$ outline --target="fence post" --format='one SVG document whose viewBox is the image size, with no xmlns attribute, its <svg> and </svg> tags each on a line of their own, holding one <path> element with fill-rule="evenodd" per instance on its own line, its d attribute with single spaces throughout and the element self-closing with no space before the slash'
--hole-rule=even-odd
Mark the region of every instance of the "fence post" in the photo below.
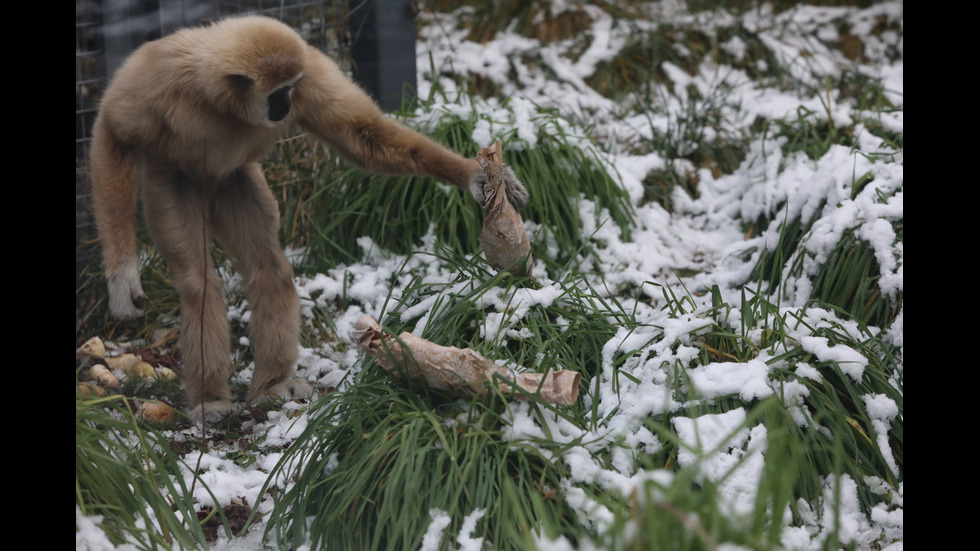
<svg viewBox="0 0 980 551">
<path fill-rule="evenodd" d="M 350 0 L 350 31 L 353 41 L 351 52 L 354 78 L 385 111 L 397 111 L 403 104 L 410 105 L 414 103 L 417 85 L 415 46 L 416 28 L 412 0 Z"/>
</svg>

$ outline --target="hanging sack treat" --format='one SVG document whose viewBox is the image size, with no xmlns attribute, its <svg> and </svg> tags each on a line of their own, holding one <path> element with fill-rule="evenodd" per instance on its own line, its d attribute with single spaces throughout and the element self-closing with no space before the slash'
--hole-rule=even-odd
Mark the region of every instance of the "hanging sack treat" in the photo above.
<svg viewBox="0 0 980 551">
<path fill-rule="evenodd" d="M 531 268 L 533 263 L 528 236 L 522 219 L 508 199 L 504 174 L 507 167 L 503 162 L 501 141 L 497 140 L 492 146 L 480 150 L 476 158 L 488 175 L 488 184 L 485 190 L 485 202 L 483 206 L 485 217 L 483 229 L 479 238 L 486 258 L 493 267 L 499 270 L 508 270 L 516 276 L 531 276 Z"/>
</svg>

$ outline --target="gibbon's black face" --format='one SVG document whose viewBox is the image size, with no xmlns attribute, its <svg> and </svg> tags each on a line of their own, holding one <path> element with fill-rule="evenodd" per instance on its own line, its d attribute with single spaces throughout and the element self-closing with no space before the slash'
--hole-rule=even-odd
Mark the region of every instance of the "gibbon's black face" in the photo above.
<svg viewBox="0 0 980 551">
<path fill-rule="evenodd" d="M 251 103 L 253 111 L 247 116 L 247 120 L 255 121 L 256 123 L 271 126 L 285 119 L 291 110 L 291 94 L 298 76 L 267 96 L 263 112 L 261 103 Z M 256 91 L 255 81 L 248 76 L 233 74 L 227 77 L 233 89 L 244 96 L 253 98 Z"/>
<path fill-rule="evenodd" d="M 267 100 L 268 114 L 269 121 L 274 122 L 282 121 L 288 114 L 291 108 L 290 93 L 293 85 L 287 85 L 280 88 L 268 96 Z"/>
</svg>

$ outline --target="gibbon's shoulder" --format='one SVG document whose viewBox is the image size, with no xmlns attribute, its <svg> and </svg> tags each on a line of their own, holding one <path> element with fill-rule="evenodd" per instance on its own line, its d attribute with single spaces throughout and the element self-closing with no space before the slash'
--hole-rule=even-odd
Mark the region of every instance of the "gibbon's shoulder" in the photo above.
<svg viewBox="0 0 980 551">
<path fill-rule="evenodd" d="M 116 72 L 102 97 L 100 109 L 106 124 L 110 125 L 121 139 L 135 143 L 152 143 L 165 133 L 179 127 L 185 131 L 202 125 L 213 116 L 223 117 L 240 108 L 235 88 L 229 85 L 229 77 L 246 77 L 254 83 L 256 94 L 267 94 L 302 74 L 308 55 L 306 42 L 290 27 L 274 19 L 258 16 L 239 16 L 221 20 L 211 25 L 181 29 L 165 37 L 146 43 L 135 50 Z"/>
<path fill-rule="evenodd" d="M 272 50 L 285 47 L 294 47 L 305 42 L 296 31 L 281 21 L 269 17 L 253 15 L 233 16 L 205 25 L 180 29 L 171 35 L 160 40 L 174 39 L 174 41 L 210 49 L 219 49 L 231 47 L 257 48 L 267 50 Z"/>
<path fill-rule="evenodd" d="M 262 16 L 237 16 L 224 19 L 210 25 L 180 29 L 169 35 L 142 45 L 134 51 L 115 74 L 105 96 L 144 97 L 170 95 L 181 92 L 210 94 L 220 89 L 224 78 L 234 75 L 247 77 L 257 84 L 261 94 L 271 92 L 267 88 L 288 80 L 302 71 L 307 59 L 307 43 L 289 26 L 277 20 Z"/>
<path fill-rule="evenodd" d="M 241 75 L 250 77 L 261 85 L 263 81 L 278 81 L 286 80 L 301 70 L 306 60 L 307 44 L 291 27 L 275 19 L 255 15 L 231 17 L 217 21 L 211 25 L 181 29 L 170 35 L 148 44 L 150 57 L 161 58 L 166 62 L 179 60 L 189 70 L 210 76 L 223 75 Z"/>
<path fill-rule="evenodd" d="M 302 39 L 295 30 L 284 23 L 270 17 L 255 15 L 237 15 L 196 26 L 184 27 L 153 42 L 164 42 L 171 41 L 192 44 L 198 44 L 204 46 L 209 43 L 217 44 L 229 40 L 243 46 L 248 43 L 265 44 L 281 40 L 292 42 Z"/>
<path fill-rule="evenodd" d="M 127 61 L 144 63 L 148 61 L 175 61 L 180 60 L 199 65 L 215 65 L 227 69 L 232 69 L 254 65 L 260 61 L 271 57 L 304 59 L 307 43 L 295 30 L 278 20 L 263 16 L 248 15 L 229 17 L 208 25 L 182 28 L 166 36 L 143 44 L 132 53 Z"/>
</svg>

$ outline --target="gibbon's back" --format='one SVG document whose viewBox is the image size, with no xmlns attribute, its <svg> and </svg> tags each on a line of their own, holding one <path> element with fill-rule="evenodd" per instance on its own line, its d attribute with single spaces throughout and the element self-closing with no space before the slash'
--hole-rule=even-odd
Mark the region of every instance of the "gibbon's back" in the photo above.
<svg viewBox="0 0 980 551">
<path fill-rule="evenodd" d="M 266 17 L 246 16 L 226 19 L 207 27 L 187 28 L 141 46 L 130 55 L 115 74 L 103 97 L 95 131 L 110 131 L 118 141 L 147 153 L 163 154 L 167 161 L 180 160 L 188 172 L 202 172 L 218 180 L 243 164 L 257 161 L 266 154 L 273 143 L 288 132 L 291 120 L 271 127 L 257 118 L 265 115 L 265 103 L 259 104 L 253 99 L 263 97 L 283 82 L 297 78 L 302 72 L 307 50 L 306 42 L 287 25 Z"/>
</svg>

